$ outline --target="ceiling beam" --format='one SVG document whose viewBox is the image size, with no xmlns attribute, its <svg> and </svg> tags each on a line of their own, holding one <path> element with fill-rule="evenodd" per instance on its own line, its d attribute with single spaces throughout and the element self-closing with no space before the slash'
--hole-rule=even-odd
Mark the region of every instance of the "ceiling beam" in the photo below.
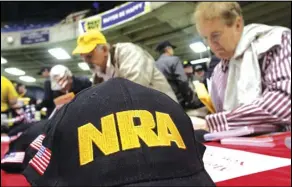
<svg viewBox="0 0 292 187">
<path fill-rule="evenodd" d="M 136 32 L 142 31 L 147 29 L 161 24 L 161 22 L 156 18 L 152 18 L 148 20 L 147 20 L 141 24 L 141 22 L 135 24 L 130 26 L 125 26 L 125 27 L 121 29 L 121 33 L 124 35 L 128 35 Z"/>
<path fill-rule="evenodd" d="M 262 16 L 278 10 L 287 7 L 291 6 L 291 2 L 271 2 L 266 4 L 259 9 L 251 12 L 249 10 L 248 13 L 243 13 L 244 18 L 246 21 L 261 17 Z M 259 21 L 261 21 L 257 19 L 257 23 Z"/>
<path fill-rule="evenodd" d="M 265 14 L 265 15 L 260 16 L 262 17 L 257 17 L 257 18 L 255 21 L 254 19 L 250 21 L 250 23 L 257 22 L 263 23 L 272 22 L 276 23 L 281 20 L 286 20 L 290 18 L 291 16 L 291 6 L 290 8 L 288 7 L 284 7 L 286 8 L 278 9 L 270 13 Z"/>
<path fill-rule="evenodd" d="M 154 36 L 147 38 L 144 39 L 138 42 L 141 42 L 146 45 L 156 44 L 161 41 L 171 39 L 169 38 L 175 39 L 173 38 L 183 37 L 180 35 L 181 33 L 184 29 L 189 29 L 187 28 L 192 27 L 192 25 L 188 25 L 182 28 L 178 28 L 170 32 L 162 34 L 158 34 Z"/>
<path fill-rule="evenodd" d="M 133 42 L 137 42 L 143 40 L 143 39 L 152 37 L 156 35 L 158 34 L 156 33 L 162 34 L 171 32 L 174 29 L 167 23 L 162 23 L 162 24 L 153 28 L 146 30 L 143 32 L 137 33 L 131 37 Z"/>
</svg>

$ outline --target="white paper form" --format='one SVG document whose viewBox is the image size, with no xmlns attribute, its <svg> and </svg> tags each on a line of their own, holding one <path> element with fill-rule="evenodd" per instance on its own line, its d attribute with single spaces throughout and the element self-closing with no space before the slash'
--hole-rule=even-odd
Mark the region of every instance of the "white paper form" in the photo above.
<svg viewBox="0 0 292 187">
<path fill-rule="evenodd" d="M 206 146 L 206 151 L 205 151 L 203 159 L 206 170 L 214 182 L 218 182 L 238 177 L 260 172 L 275 169 L 277 168 L 291 165 L 291 159 L 271 156 L 243 151 L 217 147 L 213 146 Z"/>
</svg>

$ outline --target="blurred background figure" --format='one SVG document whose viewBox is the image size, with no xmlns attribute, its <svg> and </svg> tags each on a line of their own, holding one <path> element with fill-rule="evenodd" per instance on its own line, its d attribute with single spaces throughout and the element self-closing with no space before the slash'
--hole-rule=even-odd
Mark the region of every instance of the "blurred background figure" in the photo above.
<svg viewBox="0 0 292 187">
<path fill-rule="evenodd" d="M 220 63 L 220 59 L 214 55 L 211 58 L 210 63 L 208 65 L 206 72 L 204 73 L 204 77 L 202 82 L 203 82 L 209 93 L 211 92 L 211 80 L 212 82 L 211 78 L 214 70 L 216 66 Z"/>
<path fill-rule="evenodd" d="M 37 110 L 39 110 L 46 109 L 42 111 L 46 111 L 44 116 L 46 116 L 50 114 L 53 111 L 54 105 L 51 99 L 52 97 L 53 99 L 53 93 L 51 89 L 51 83 L 49 77 L 50 77 L 50 73 L 51 67 L 49 66 L 45 66 L 41 68 L 38 74 L 39 75 L 41 75 L 44 79 L 45 77 L 44 86 L 44 96 L 42 100 L 37 100 Z"/>
<path fill-rule="evenodd" d="M 174 49 L 177 47 L 173 45 L 168 41 L 164 41 L 164 42 L 159 43 L 156 48 L 156 51 L 160 53 L 160 56 L 156 62 L 156 67 L 163 73 L 175 94 L 177 99 L 182 106 L 186 109 L 194 109 L 202 107 L 201 103 L 196 96 L 196 95 L 192 89 L 189 84 L 189 80 L 184 70 L 183 65 L 179 57 L 175 56 L 174 55 Z"/>
<path fill-rule="evenodd" d="M 86 77 L 80 77 L 74 76 L 70 70 L 65 66 L 61 65 L 57 65 L 53 67 L 52 68 L 50 72 L 50 79 L 51 85 L 50 89 L 45 91 L 53 92 L 52 93 L 52 97 L 47 99 L 49 104 L 50 104 L 47 112 L 47 116 L 50 116 L 55 108 L 56 107 L 56 103 L 54 101 L 55 99 L 65 95 L 71 93 L 75 95 L 81 91 L 91 86 L 92 84 L 90 80 Z"/>
<path fill-rule="evenodd" d="M 184 61 L 183 68 L 184 66 L 184 71 L 187 76 L 190 88 L 194 90 L 195 89 L 193 83 L 194 79 L 195 81 L 194 69 L 193 65 L 188 61 Z"/>
<path fill-rule="evenodd" d="M 40 75 L 44 78 L 49 79 L 50 75 L 50 73 L 51 67 L 49 66 L 45 66 L 43 67 L 42 67 L 38 73 L 38 75 Z"/>
<path fill-rule="evenodd" d="M 188 78 L 189 79 L 193 80 L 194 78 L 194 69 L 192 64 L 188 61 L 184 61 L 183 65 L 184 71 Z"/>
<path fill-rule="evenodd" d="M 91 86 L 92 84 L 88 78 L 86 77 L 80 77 L 74 76 L 70 70 L 65 66 L 61 65 L 57 65 L 52 68 L 50 73 L 51 89 L 54 93 L 54 98 L 67 93 L 72 92 L 75 94 Z"/>
<path fill-rule="evenodd" d="M 22 103 L 18 101 L 19 96 L 15 88 L 10 80 L 3 76 L 1 76 L 1 133 L 7 133 L 16 126 L 23 122 L 24 121 L 26 116 L 22 107 L 23 107 Z"/>
<path fill-rule="evenodd" d="M 214 55 L 212 55 L 211 59 L 206 72 L 205 73 L 205 79 L 210 79 L 216 66 L 220 63 L 221 59 L 220 59 Z"/>
<path fill-rule="evenodd" d="M 75 94 L 91 86 L 92 84 L 88 78 L 86 77 L 80 77 L 74 76 L 70 70 L 65 66 L 61 65 L 56 65 L 50 69 L 49 79 L 46 79 L 47 83 L 45 86 L 44 94 L 45 96 L 44 100 L 41 104 L 37 105 L 37 109 L 39 110 L 44 107 L 46 107 L 46 117 L 50 116 L 54 110 L 56 106 L 54 102 L 54 98 L 55 99 L 71 92 Z"/>
<path fill-rule="evenodd" d="M 18 97 L 19 97 L 15 88 L 10 80 L 5 77 L 1 75 L 1 113 L 8 113 L 10 109 L 16 106 L 17 105 L 17 101 Z"/>
<path fill-rule="evenodd" d="M 199 65 L 195 65 L 194 68 L 194 72 L 195 80 L 199 80 L 197 81 L 203 82 L 203 81 L 205 77 L 206 69 L 203 65 L 197 64 Z"/>
<path fill-rule="evenodd" d="M 17 83 L 16 88 L 17 91 L 19 95 L 19 99 L 21 99 L 24 103 L 26 105 L 36 105 L 36 99 L 34 95 L 31 91 L 27 89 L 25 85 L 21 83 Z"/>
</svg>

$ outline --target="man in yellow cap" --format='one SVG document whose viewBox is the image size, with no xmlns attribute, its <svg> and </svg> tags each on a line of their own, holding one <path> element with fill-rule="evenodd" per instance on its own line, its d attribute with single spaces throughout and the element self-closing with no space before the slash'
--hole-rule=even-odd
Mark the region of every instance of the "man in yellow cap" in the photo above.
<svg viewBox="0 0 292 187">
<path fill-rule="evenodd" d="M 173 100 L 177 101 L 176 97 L 173 91 L 168 83 L 166 79 L 162 74 L 155 66 L 155 61 L 151 55 L 140 47 L 132 43 L 118 43 L 114 45 L 109 45 L 106 40 L 105 36 L 100 32 L 96 30 L 92 30 L 85 33 L 79 36 L 76 49 L 73 52 L 73 54 L 80 54 L 86 63 L 87 62 L 91 70 L 94 75 L 94 83 L 98 83 L 109 79 L 113 77 L 121 77 L 137 83 L 141 85 L 155 89 L 160 91 L 170 96 Z"/>
</svg>

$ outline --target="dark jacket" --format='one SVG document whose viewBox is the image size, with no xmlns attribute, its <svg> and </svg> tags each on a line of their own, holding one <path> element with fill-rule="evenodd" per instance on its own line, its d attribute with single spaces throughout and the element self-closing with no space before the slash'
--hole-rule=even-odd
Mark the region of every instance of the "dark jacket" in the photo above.
<svg viewBox="0 0 292 187">
<path fill-rule="evenodd" d="M 44 84 L 45 84 L 44 87 L 45 94 L 43 102 L 39 105 L 38 105 L 37 109 L 39 109 L 43 107 L 46 107 L 47 109 L 47 116 L 51 116 L 50 115 L 54 109 L 55 108 L 54 99 L 62 95 L 64 95 L 65 94 L 59 91 L 52 91 L 51 87 L 51 83 L 50 80 L 46 80 Z M 68 91 L 73 93 L 76 94 L 85 89 L 91 86 L 92 84 L 88 78 L 86 77 L 80 77 L 72 76 L 73 81 L 72 84 L 72 88 Z"/>
<path fill-rule="evenodd" d="M 48 79 L 46 79 L 44 83 L 44 97 L 42 103 L 38 104 L 36 108 L 38 109 L 36 110 L 41 110 L 41 108 L 46 107 L 47 109 L 47 116 L 49 116 L 51 114 L 55 107 L 53 100 L 53 91 L 51 89 L 51 81 Z"/>
<path fill-rule="evenodd" d="M 168 82 L 172 88 L 180 104 L 185 108 L 191 108 L 193 109 L 198 108 L 202 106 L 202 104 L 197 97 L 193 91 L 189 86 L 188 78 L 187 77 L 184 71 L 183 66 L 180 60 L 177 56 L 169 56 L 162 54 L 156 62 L 156 67 L 161 71 L 168 81 Z"/>
<path fill-rule="evenodd" d="M 214 70 L 216 66 L 220 63 L 221 59 L 217 58 L 216 56 L 212 56 L 209 66 L 206 73 L 205 74 L 203 82 L 205 84 L 206 88 L 208 88 L 207 83 L 207 79 L 210 79 L 212 76 Z"/>
</svg>

